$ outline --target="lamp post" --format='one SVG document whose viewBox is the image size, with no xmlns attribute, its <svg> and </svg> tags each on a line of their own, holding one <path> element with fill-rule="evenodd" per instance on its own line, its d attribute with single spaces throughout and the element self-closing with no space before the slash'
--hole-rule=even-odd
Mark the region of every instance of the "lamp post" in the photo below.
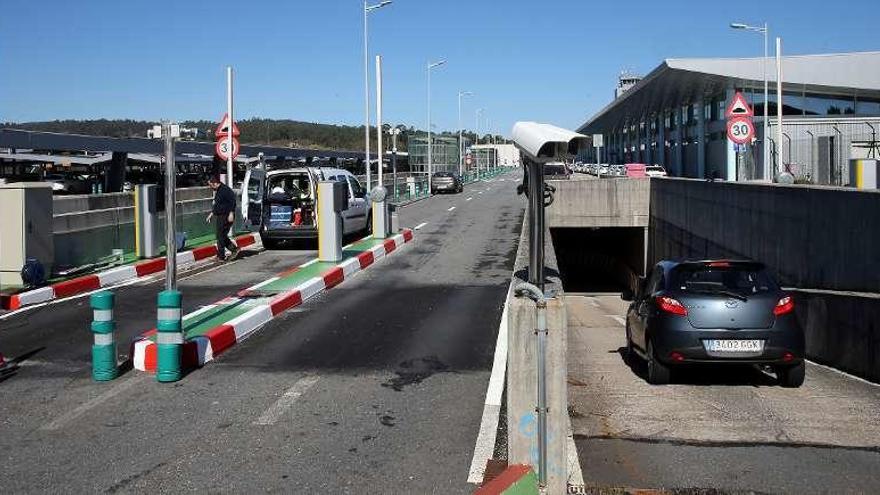
<svg viewBox="0 0 880 495">
<path fill-rule="evenodd" d="M 441 60 L 436 62 L 429 62 L 427 65 L 427 93 L 428 125 L 428 179 L 427 183 L 428 187 L 428 195 L 432 194 L 432 176 L 433 172 L 432 155 L 432 135 L 431 104 L 431 70 L 445 64 L 447 60 Z"/>
<path fill-rule="evenodd" d="M 763 128 L 763 150 L 762 154 L 763 158 L 763 172 L 766 179 L 769 173 L 771 181 L 773 176 L 769 172 L 769 141 L 768 130 L 769 128 L 768 121 L 769 86 L 767 74 L 768 42 L 769 30 L 766 21 L 762 26 L 752 26 L 741 23 L 731 23 L 730 27 L 734 29 L 746 30 L 763 34 L 764 42 L 764 55 L 762 61 L 762 67 L 764 82 Z"/>
<path fill-rule="evenodd" d="M 475 112 L 475 146 L 479 144 L 479 138 L 480 118 L 485 109 L 479 107 Z M 479 150 L 474 149 L 474 159 L 476 163 L 477 173 L 477 178 L 479 178 L 480 167 L 479 164 Z"/>
<path fill-rule="evenodd" d="M 473 93 L 469 91 L 459 91 L 458 96 L 458 117 L 459 139 L 459 175 L 462 176 L 464 175 L 463 168 L 463 135 L 461 119 L 462 99 L 463 96 L 473 96 Z"/>
<path fill-rule="evenodd" d="M 393 177 L 394 197 L 396 201 L 398 195 L 397 178 L 397 139 L 401 132 L 399 127 L 395 126 L 388 132 L 392 137 L 392 169 Z"/>
<path fill-rule="evenodd" d="M 366 176 L 366 188 L 368 192 L 371 186 L 370 181 L 371 177 L 370 164 L 370 104 L 369 81 L 368 41 L 368 14 L 373 11 L 391 4 L 392 0 L 385 0 L 373 5 L 368 5 L 367 0 L 364 0 L 363 6 L 364 44 L 364 81 L 365 103 L 365 154 Z"/>
</svg>

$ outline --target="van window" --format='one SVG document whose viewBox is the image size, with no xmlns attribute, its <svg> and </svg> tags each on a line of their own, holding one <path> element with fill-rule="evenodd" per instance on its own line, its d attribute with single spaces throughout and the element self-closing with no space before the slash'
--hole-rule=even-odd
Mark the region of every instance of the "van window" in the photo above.
<svg viewBox="0 0 880 495">
<path fill-rule="evenodd" d="M 356 178 L 352 176 L 348 176 L 348 180 L 352 191 L 355 198 L 364 198 L 366 191 Z"/>
</svg>

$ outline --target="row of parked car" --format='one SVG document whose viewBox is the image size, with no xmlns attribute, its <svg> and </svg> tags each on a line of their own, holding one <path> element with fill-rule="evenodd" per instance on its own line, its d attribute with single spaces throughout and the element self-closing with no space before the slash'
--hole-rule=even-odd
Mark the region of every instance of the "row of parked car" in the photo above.
<svg viewBox="0 0 880 495">
<path fill-rule="evenodd" d="M 667 172 L 663 167 L 658 165 L 649 165 L 632 163 L 623 165 L 589 163 L 575 163 L 571 168 L 576 172 L 583 173 L 600 177 L 667 177 Z"/>
</svg>

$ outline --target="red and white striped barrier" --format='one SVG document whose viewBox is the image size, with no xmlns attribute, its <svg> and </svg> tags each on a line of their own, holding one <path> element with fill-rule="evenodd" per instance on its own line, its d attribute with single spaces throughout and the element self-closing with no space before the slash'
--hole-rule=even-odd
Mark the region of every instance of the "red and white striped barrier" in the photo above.
<svg viewBox="0 0 880 495">
<path fill-rule="evenodd" d="M 341 283 L 394 251 L 413 239 L 413 230 L 406 229 L 367 251 L 345 261 L 321 274 L 308 280 L 291 290 L 275 295 L 244 313 L 208 331 L 202 335 L 187 339 L 184 344 L 183 361 L 184 368 L 200 367 L 251 335 L 261 327 L 283 312 L 300 305 L 312 297 Z M 156 331 L 152 330 L 133 343 L 131 352 L 134 369 L 154 373 L 156 369 L 156 344 L 148 338 Z M 220 304 L 234 302 L 238 298 L 232 297 L 202 308 L 184 316 L 185 320 L 210 310 Z M 259 287 L 278 279 L 280 276 L 242 290 L 240 294 L 256 291 Z"/>
<path fill-rule="evenodd" d="M 15 310 L 26 306 L 68 297 L 92 291 L 115 284 L 163 271 L 165 267 L 165 257 L 141 262 L 131 265 L 117 267 L 95 274 L 87 275 L 56 283 L 45 287 L 10 295 L 4 295 L 0 301 L 2 309 Z M 185 266 L 217 255 L 216 245 L 210 245 L 183 252 L 177 253 L 177 263 L 179 267 Z M 256 243 L 256 237 L 253 233 L 234 238 L 239 249 Z"/>
</svg>

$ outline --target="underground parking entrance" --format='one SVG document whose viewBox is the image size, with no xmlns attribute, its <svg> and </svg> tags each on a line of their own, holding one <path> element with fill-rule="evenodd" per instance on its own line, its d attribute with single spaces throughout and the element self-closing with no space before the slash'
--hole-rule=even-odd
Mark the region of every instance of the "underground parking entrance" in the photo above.
<svg viewBox="0 0 880 495">
<path fill-rule="evenodd" d="M 564 290 L 567 293 L 618 293 L 627 288 L 637 287 L 637 279 L 645 274 L 647 239 L 647 229 L 643 227 L 561 227 L 549 229 Z"/>
</svg>

